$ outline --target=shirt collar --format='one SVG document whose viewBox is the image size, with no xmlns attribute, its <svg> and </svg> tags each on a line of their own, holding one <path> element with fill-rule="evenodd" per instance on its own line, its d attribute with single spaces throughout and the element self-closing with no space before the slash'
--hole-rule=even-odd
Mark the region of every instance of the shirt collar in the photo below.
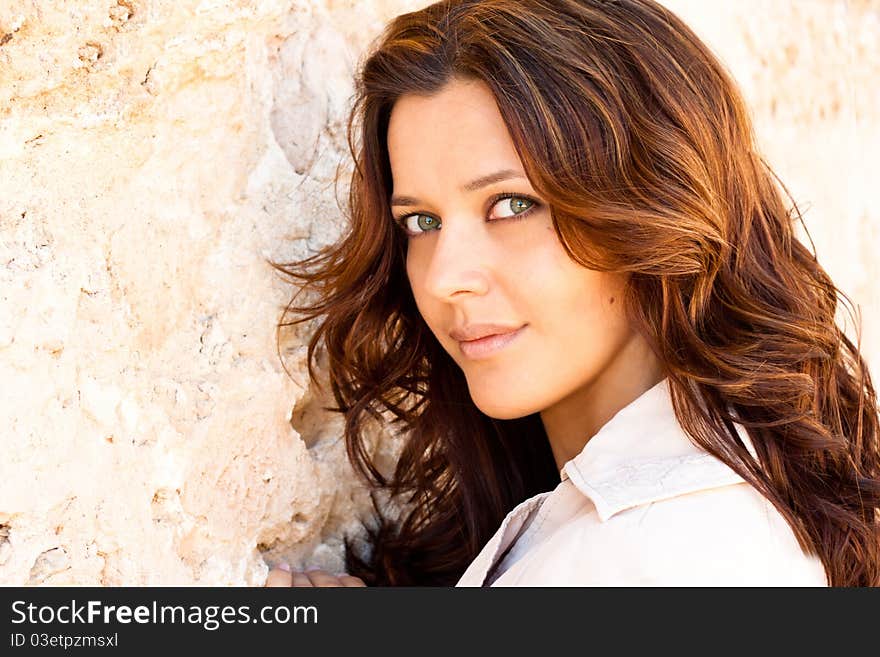
<svg viewBox="0 0 880 657">
<path fill-rule="evenodd" d="M 562 482 L 568 479 L 593 502 L 599 517 L 603 522 L 618 512 L 637 506 L 696 491 L 738 483 L 746 481 L 724 463 L 693 443 L 678 422 L 673 409 L 668 376 L 618 411 L 586 444 L 579 454 L 565 463 L 561 471 Z M 735 423 L 737 431 L 748 449 L 754 453 L 744 428 Z"/>
</svg>

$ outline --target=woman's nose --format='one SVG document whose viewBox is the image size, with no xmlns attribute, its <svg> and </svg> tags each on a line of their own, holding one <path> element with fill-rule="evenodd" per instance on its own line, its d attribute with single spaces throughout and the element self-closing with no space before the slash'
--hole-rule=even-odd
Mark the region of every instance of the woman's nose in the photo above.
<svg viewBox="0 0 880 657">
<path fill-rule="evenodd" d="M 494 258 L 494 250 L 488 240 L 485 232 L 479 228 L 474 229 L 475 222 L 466 218 L 457 220 L 453 219 L 441 224 L 430 255 L 430 262 L 425 273 L 424 287 L 431 293 L 442 300 L 462 293 L 485 294 L 488 290 Z M 482 225 L 477 221 L 476 226 Z"/>
</svg>

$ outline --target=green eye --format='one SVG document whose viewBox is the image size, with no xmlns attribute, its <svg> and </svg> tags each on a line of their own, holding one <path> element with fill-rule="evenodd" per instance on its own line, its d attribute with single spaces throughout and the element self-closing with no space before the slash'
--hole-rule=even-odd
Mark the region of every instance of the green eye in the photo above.
<svg viewBox="0 0 880 657">
<path fill-rule="evenodd" d="M 511 197 L 509 206 L 514 213 L 518 214 L 522 211 L 528 210 L 534 203 L 528 199 L 521 197 Z"/>
<path fill-rule="evenodd" d="M 394 219 L 395 221 L 407 235 L 414 237 L 429 232 L 437 227 L 440 222 L 433 216 L 417 213 L 412 213 Z"/>
<path fill-rule="evenodd" d="M 420 230 L 429 230 L 437 225 L 438 221 L 434 218 L 426 215 L 416 214 L 418 215 L 414 215 L 417 219 L 417 225 Z"/>
</svg>

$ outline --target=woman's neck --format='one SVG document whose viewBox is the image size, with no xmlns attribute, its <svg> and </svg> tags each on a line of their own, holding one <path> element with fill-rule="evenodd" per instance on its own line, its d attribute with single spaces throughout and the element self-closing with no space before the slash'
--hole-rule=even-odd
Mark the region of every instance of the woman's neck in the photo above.
<svg viewBox="0 0 880 657">
<path fill-rule="evenodd" d="M 540 413 L 558 469 L 581 452 L 588 441 L 620 410 L 664 378 L 665 374 L 658 360 L 641 336 L 635 335 L 609 364 L 587 383 L 563 399 Z"/>
</svg>

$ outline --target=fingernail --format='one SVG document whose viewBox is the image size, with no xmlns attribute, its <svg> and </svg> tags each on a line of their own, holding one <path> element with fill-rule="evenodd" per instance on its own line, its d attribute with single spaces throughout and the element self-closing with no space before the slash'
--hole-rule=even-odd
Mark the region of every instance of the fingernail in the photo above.
<svg viewBox="0 0 880 657">
<path fill-rule="evenodd" d="M 278 564 L 278 568 L 279 568 L 288 572 L 291 572 L 291 568 L 289 564 L 286 562 L 282 562 Z"/>
</svg>

